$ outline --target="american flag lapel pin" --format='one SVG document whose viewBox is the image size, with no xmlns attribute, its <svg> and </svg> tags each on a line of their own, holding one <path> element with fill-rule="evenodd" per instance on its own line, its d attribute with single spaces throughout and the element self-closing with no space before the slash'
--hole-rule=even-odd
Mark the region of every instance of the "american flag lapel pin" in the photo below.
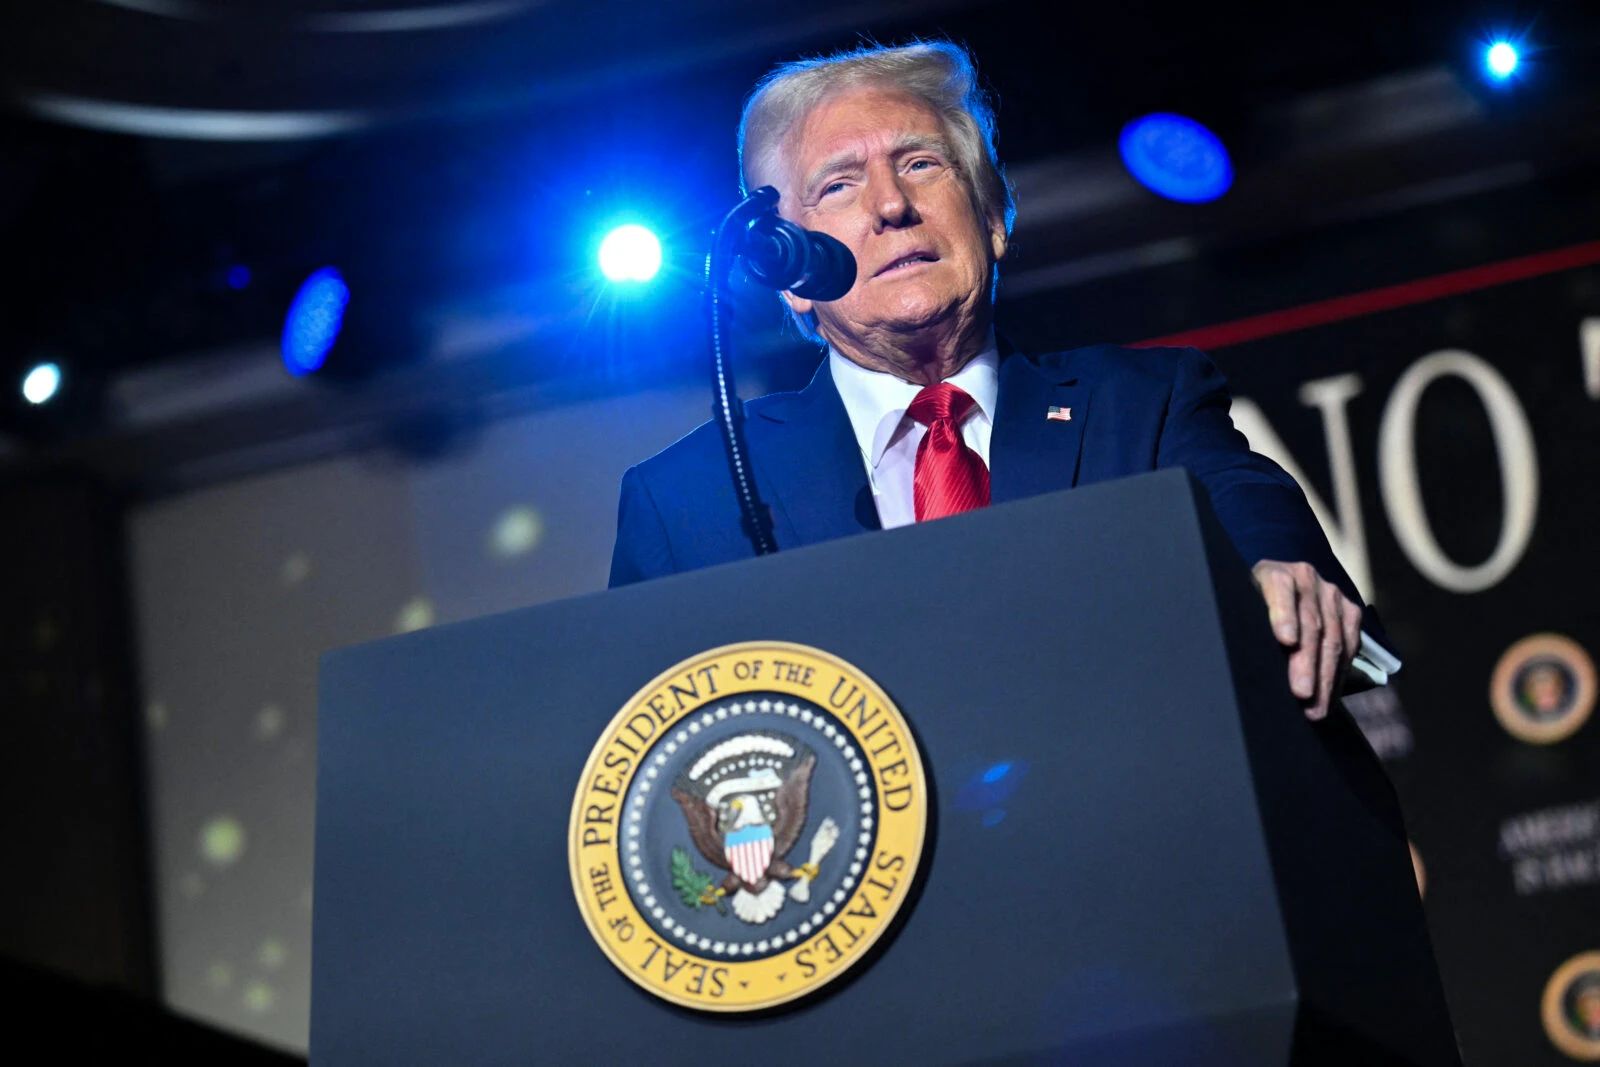
<svg viewBox="0 0 1600 1067">
<path fill-rule="evenodd" d="M 1072 420 L 1071 408 L 1051 405 L 1047 409 L 1047 420 L 1051 420 L 1068 422 Z"/>
</svg>

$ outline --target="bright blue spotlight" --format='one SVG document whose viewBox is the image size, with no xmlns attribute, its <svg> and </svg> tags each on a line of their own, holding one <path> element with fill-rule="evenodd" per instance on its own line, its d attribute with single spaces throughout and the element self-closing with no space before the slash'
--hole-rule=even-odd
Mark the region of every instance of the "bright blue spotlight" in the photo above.
<svg viewBox="0 0 1600 1067">
<path fill-rule="evenodd" d="M 599 262 L 604 277 L 614 282 L 647 282 L 657 274 L 662 262 L 662 250 L 659 240 L 650 230 L 638 224 L 626 224 L 613 229 L 602 242 L 599 252 Z"/>
<path fill-rule="evenodd" d="M 1490 45 L 1485 54 L 1485 64 L 1491 75 L 1502 80 L 1510 77 L 1518 69 L 1520 57 L 1516 47 L 1506 41 L 1500 41 Z"/>
<path fill-rule="evenodd" d="M 30 370 L 23 380 L 22 391 L 25 399 L 31 404 L 40 405 L 50 400 L 59 390 L 61 382 L 61 371 L 58 365 L 52 362 L 46 362 L 37 365 Z"/>
<path fill-rule="evenodd" d="M 304 375 L 320 368 L 338 337 L 351 292 L 338 270 L 329 267 L 320 269 L 311 274 L 301 286 L 291 305 L 284 325 L 281 347 L 284 364 L 292 375 Z"/>
<path fill-rule="evenodd" d="M 1166 198 L 1184 202 L 1203 202 L 1219 198 L 1232 184 L 1233 170 L 1227 151 L 1218 137 L 1204 126 L 1183 116 L 1167 113 L 1154 113 L 1135 120 L 1125 126 L 1119 140 L 1120 153 L 1129 172 L 1146 187 Z"/>
</svg>

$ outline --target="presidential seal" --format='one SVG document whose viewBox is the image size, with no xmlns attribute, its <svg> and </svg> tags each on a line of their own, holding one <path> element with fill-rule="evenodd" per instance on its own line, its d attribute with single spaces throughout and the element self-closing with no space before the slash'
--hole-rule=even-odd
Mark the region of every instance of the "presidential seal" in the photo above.
<svg viewBox="0 0 1600 1067">
<path fill-rule="evenodd" d="M 768 1008 L 811 993 L 856 965 L 888 928 L 907 897 L 920 860 L 926 827 L 928 791 L 919 754 L 904 718 L 880 688 L 850 664 L 814 648 L 778 642 L 754 642 L 720 647 L 677 665 L 644 686 L 614 717 L 589 757 L 576 793 L 569 828 L 569 866 L 580 910 L 598 944 L 624 975 L 659 997 L 689 1007 L 728 1013 Z"/>
<path fill-rule="evenodd" d="M 1596 697 L 1596 666 L 1582 646 L 1559 633 L 1534 634 L 1515 643 L 1501 656 L 1490 682 L 1490 699 L 1495 715 L 1505 729 L 1520 740 L 1536 744 L 1552 744 L 1567 739 L 1580 728 L 1592 712 Z"/>
<path fill-rule="evenodd" d="M 1544 1027 L 1551 1041 L 1560 1051 L 1577 1060 L 1600 1061 L 1600 951 L 1588 951 L 1568 959 L 1551 977 L 1544 991 L 1541 1014 Z"/>
</svg>

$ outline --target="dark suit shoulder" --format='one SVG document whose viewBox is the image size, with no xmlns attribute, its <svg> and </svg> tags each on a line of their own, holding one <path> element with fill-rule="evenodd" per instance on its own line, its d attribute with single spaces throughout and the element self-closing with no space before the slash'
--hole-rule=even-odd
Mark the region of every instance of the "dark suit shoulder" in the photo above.
<svg viewBox="0 0 1600 1067">
<path fill-rule="evenodd" d="M 1153 349 L 1137 349 L 1119 344 L 1091 344 L 1080 349 L 1069 349 L 1028 356 L 1029 360 L 1043 372 L 1102 379 L 1107 374 L 1144 374 L 1170 382 L 1184 357 L 1194 358 L 1198 350 L 1161 347 Z"/>
<path fill-rule="evenodd" d="M 684 474 L 698 472 L 721 454 L 721 441 L 717 426 L 712 420 L 701 424 L 665 448 L 635 465 L 635 470 L 648 480 L 674 479 Z"/>
<path fill-rule="evenodd" d="M 1130 377 L 1145 379 L 1164 388 L 1170 386 L 1181 363 L 1186 359 L 1203 358 L 1194 348 L 1162 347 L 1137 348 L 1112 344 L 1097 344 L 1074 349 L 1026 356 L 1046 375 L 1063 380 L 1080 377 L 1099 382 Z"/>
<path fill-rule="evenodd" d="M 747 401 L 745 405 L 747 415 L 766 414 L 775 414 L 800 401 L 806 395 L 804 391 L 782 391 L 767 394 Z"/>
<path fill-rule="evenodd" d="M 723 465 L 726 461 L 720 429 L 714 420 L 708 420 L 659 452 L 636 465 L 641 474 L 650 480 L 704 472 L 706 464 Z M 745 405 L 747 421 L 757 416 L 785 411 L 801 394 L 797 392 L 777 392 L 747 401 Z"/>
</svg>

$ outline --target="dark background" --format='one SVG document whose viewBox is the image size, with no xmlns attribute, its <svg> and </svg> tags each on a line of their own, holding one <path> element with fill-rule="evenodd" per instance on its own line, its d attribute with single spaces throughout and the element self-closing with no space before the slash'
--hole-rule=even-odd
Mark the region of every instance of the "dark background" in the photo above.
<svg viewBox="0 0 1600 1067">
<path fill-rule="evenodd" d="M 17 876 L 0 896 L 0 952 L 31 966 L 158 1003 L 289 1050 L 304 1049 L 308 991 L 316 656 L 327 648 L 603 586 L 620 471 L 702 420 L 704 340 L 694 280 L 710 227 L 736 194 L 733 131 L 744 92 L 777 60 L 876 39 L 945 33 L 969 43 L 1000 102 L 1000 149 L 1019 192 L 1018 230 L 1003 273 L 999 328 L 1024 350 L 1151 338 L 1600 240 L 1600 13 L 1589 3 L 1291 5 L 816 3 L 794 10 L 738 3 L 385 3 L 330 0 L 10 0 L 0 18 L 0 629 L 7 728 L 4 836 Z M 1407 660 L 1391 696 L 1362 704 L 1361 719 L 1395 779 L 1427 874 L 1426 907 L 1469 1064 L 1565 1063 L 1538 1021 L 1544 982 L 1566 958 L 1598 948 L 1600 880 L 1518 895 L 1500 837 L 1508 819 L 1597 798 L 1593 722 L 1557 746 L 1532 746 L 1503 731 L 1488 706 L 1489 674 L 1513 641 L 1552 630 L 1600 651 L 1594 564 L 1600 401 L 1586 383 L 1581 324 L 1600 317 L 1600 267 L 1581 265 L 1211 350 L 1325 502 L 1334 497 L 1323 419 L 1297 395 L 1303 383 L 1356 372 L 1362 391 L 1346 405 L 1375 600 Z M 1540 485 L 1529 548 L 1503 580 L 1477 593 L 1440 590 L 1398 548 L 1379 488 L 1377 428 L 1395 380 L 1418 360 L 1444 348 L 1473 352 L 1505 377 L 1533 429 Z M 1487 415 L 1468 385 L 1446 378 L 1426 390 L 1414 438 L 1424 507 L 1442 549 L 1463 565 L 1483 560 L 1496 542 L 1504 496 Z M 1175 110 L 1210 125 L 1233 153 L 1235 187 L 1208 205 L 1162 201 L 1123 172 L 1114 145 L 1123 123 L 1152 110 Z M 354 294 L 345 332 L 323 372 L 291 379 L 276 353 L 286 308 L 305 275 L 326 264 L 342 269 Z M 748 393 L 804 382 L 818 356 L 784 329 L 770 294 L 742 292 L 736 342 Z M 606 286 L 592 266 L 599 235 L 623 220 L 647 222 L 664 236 L 669 269 L 637 293 Z M 1498 34 L 1524 42 L 1525 70 L 1505 86 L 1482 76 L 1482 49 Z M 34 409 L 13 385 L 45 357 L 65 368 L 61 396 Z"/>
</svg>

